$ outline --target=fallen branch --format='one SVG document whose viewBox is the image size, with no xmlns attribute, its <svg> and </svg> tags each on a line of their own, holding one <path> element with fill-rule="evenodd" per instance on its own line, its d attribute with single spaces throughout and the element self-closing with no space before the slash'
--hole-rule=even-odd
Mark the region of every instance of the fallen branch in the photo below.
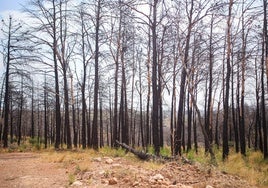
<svg viewBox="0 0 268 188">
<path fill-rule="evenodd" d="M 132 153 L 140 159 L 143 160 L 151 160 L 159 162 L 167 162 L 174 161 L 178 160 L 178 157 L 174 156 L 175 157 L 162 156 L 158 156 L 140 151 L 133 148 L 124 143 L 120 143 L 117 139 L 116 142 L 116 143 L 123 148 Z M 185 157 L 181 157 L 181 161 L 184 163 L 192 164 L 192 162 L 186 158 Z"/>
<path fill-rule="evenodd" d="M 139 151 L 131 147 L 124 143 L 120 143 L 117 139 L 116 142 L 116 143 L 122 147 L 123 148 L 127 150 L 128 151 L 129 151 L 135 155 L 139 158 L 143 160 L 148 160 L 154 157 L 153 156 L 153 155 L 146 153 L 142 151 Z"/>
</svg>

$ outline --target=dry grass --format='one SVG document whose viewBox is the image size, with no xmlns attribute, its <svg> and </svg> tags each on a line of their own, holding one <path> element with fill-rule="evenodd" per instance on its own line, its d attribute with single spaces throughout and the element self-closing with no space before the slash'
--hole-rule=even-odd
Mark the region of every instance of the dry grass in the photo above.
<svg viewBox="0 0 268 188">
<path fill-rule="evenodd" d="M 251 184 L 261 186 L 268 186 L 268 161 L 263 160 L 263 156 L 262 153 L 258 152 L 250 152 L 246 157 L 241 155 L 242 154 L 233 153 L 229 156 L 227 161 L 219 163 L 219 169 L 230 174 L 238 175 L 239 176 L 245 179 Z"/>
<path fill-rule="evenodd" d="M 268 187 L 268 160 L 264 160 L 263 158 L 263 154 L 260 152 L 251 151 L 249 150 L 247 154 L 247 156 L 244 156 L 239 153 L 235 153 L 235 152 L 231 147 L 229 156 L 227 160 L 223 162 L 222 159 L 222 151 L 217 149 L 214 149 L 216 158 L 217 158 L 218 167 L 217 167 L 220 171 L 225 172 L 229 174 L 236 175 L 248 181 L 250 184 L 260 186 Z M 198 153 L 197 155 L 194 151 L 190 151 L 186 156 L 189 160 L 195 161 L 202 164 L 203 166 L 210 165 L 210 159 L 209 155 L 203 154 L 205 153 L 203 148 L 200 148 Z"/>
<path fill-rule="evenodd" d="M 67 168 L 72 167 L 74 173 L 84 172 L 89 169 L 93 158 L 100 157 L 109 157 L 114 158 L 118 157 L 122 158 L 127 161 L 130 165 L 140 166 L 145 169 L 152 170 L 158 170 L 162 168 L 163 164 L 147 161 L 142 161 L 138 159 L 131 153 L 127 153 L 122 149 L 118 149 L 118 150 L 107 147 L 102 148 L 97 151 L 92 150 L 94 149 L 88 149 L 84 150 L 80 149 L 74 150 L 64 150 L 56 151 L 52 148 L 39 150 L 36 150 L 31 147 L 30 152 L 36 152 L 41 153 L 42 160 L 49 162 L 58 163 L 67 169 Z M 215 154 L 217 159 L 218 165 L 218 169 L 225 172 L 229 174 L 237 175 L 247 180 L 251 184 L 259 186 L 268 186 L 268 160 L 263 160 L 263 156 L 261 152 L 249 151 L 246 157 L 231 151 L 228 159 L 224 163 L 221 159 L 222 154 L 220 150 L 215 150 Z M 209 164 L 210 159 L 208 155 L 205 155 L 203 150 L 201 147 L 197 155 L 193 150 L 184 155 L 189 159 L 200 163 L 205 166 Z M 5 149 L 1 148 L 0 152 L 8 152 L 17 151 L 24 152 L 21 150 L 28 152 L 29 150 L 21 146 L 9 149 Z M 170 151 L 166 150 L 161 151 L 168 155 Z M 122 172 L 122 174 L 132 172 Z"/>
</svg>

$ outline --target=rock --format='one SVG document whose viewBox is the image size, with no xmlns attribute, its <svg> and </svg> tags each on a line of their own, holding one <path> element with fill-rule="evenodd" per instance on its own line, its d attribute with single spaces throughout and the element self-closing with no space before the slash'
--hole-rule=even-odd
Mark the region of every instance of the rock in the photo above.
<svg viewBox="0 0 268 188">
<path fill-rule="evenodd" d="M 164 180 L 164 179 L 163 175 L 159 174 L 157 174 L 155 175 L 150 177 L 149 181 L 151 185 L 155 185 L 156 184 L 161 185 Z"/>
<path fill-rule="evenodd" d="M 104 170 L 100 170 L 102 171 L 99 171 L 99 175 L 101 175 L 101 176 L 105 174 L 106 172 Z"/>
<path fill-rule="evenodd" d="M 132 185 L 133 187 L 138 186 L 139 186 L 139 182 L 137 181 L 135 181 Z"/>
<path fill-rule="evenodd" d="M 171 183 L 167 180 L 166 180 L 162 182 L 162 185 L 167 186 L 171 185 L 169 184 Z"/>
<path fill-rule="evenodd" d="M 123 166 L 117 163 L 115 164 L 113 164 L 112 167 L 117 168 L 115 167 L 120 167 Z"/>
<path fill-rule="evenodd" d="M 108 181 L 105 179 L 101 179 L 101 183 L 104 184 L 108 184 Z"/>
<path fill-rule="evenodd" d="M 122 182 L 127 183 L 131 182 L 130 181 L 130 179 L 126 177 L 126 178 L 123 179 Z"/>
<path fill-rule="evenodd" d="M 206 188 L 214 188 L 212 186 L 208 185 L 206 185 Z"/>
<path fill-rule="evenodd" d="M 161 174 L 157 174 L 152 177 L 151 178 L 156 181 L 163 180 L 164 180 L 164 178 Z"/>
<path fill-rule="evenodd" d="M 79 181 L 75 181 L 71 186 L 75 186 L 73 187 L 78 186 L 82 186 L 83 184 L 83 183 Z"/>
<path fill-rule="evenodd" d="M 114 185 L 118 183 L 118 181 L 115 177 L 110 179 L 109 180 L 108 184 L 110 185 Z"/>
<path fill-rule="evenodd" d="M 97 162 L 101 162 L 102 161 L 101 157 L 96 157 L 98 158 L 93 158 L 93 161 Z"/>
<path fill-rule="evenodd" d="M 109 158 L 107 158 L 105 162 L 105 163 L 110 164 L 114 163 L 113 162 L 113 159 Z"/>
</svg>

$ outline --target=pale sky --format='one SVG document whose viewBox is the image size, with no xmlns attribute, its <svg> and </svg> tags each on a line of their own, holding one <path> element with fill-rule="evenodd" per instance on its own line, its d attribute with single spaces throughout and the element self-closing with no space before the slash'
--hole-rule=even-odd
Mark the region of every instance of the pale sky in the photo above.
<svg viewBox="0 0 268 188">
<path fill-rule="evenodd" d="M 5 19 L 10 15 L 16 16 L 14 15 L 20 15 L 19 11 L 22 9 L 22 6 L 20 5 L 24 4 L 24 5 L 26 4 L 28 0 L 0 0 L 0 20 Z M 0 80 L 4 70 L 2 55 L 0 57 Z M 17 16 L 19 17 L 21 16 Z"/>
<path fill-rule="evenodd" d="M 0 0 L 0 12 L 12 10 L 20 10 L 21 8 L 21 4 L 24 4 L 28 1 L 26 0 Z"/>
</svg>

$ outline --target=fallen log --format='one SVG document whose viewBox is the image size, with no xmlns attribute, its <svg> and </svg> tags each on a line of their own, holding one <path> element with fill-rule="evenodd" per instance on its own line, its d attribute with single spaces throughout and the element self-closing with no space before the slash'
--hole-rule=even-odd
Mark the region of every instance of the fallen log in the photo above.
<svg viewBox="0 0 268 188">
<path fill-rule="evenodd" d="M 123 148 L 127 150 L 128 151 L 129 151 L 139 158 L 143 160 L 148 160 L 154 157 L 153 156 L 153 155 L 146 153 L 142 151 L 139 151 L 131 147 L 124 143 L 120 143 L 117 139 L 116 142 L 118 145 L 119 145 Z"/>
<path fill-rule="evenodd" d="M 131 147 L 124 143 L 120 143 L 117 139 L 116 142 L 116 143 L 123 148 L 128 151 L 132 153 L 140 159 L 143 160 L 151 160 L 159 162 L 166 162 L 175 161 L 179 159 L 178 157 L 174 156 L 175 157 L 161 156 L 162 155 L 157 156 L 152 154 L 146 153 L 142 151 L 137 150 Z M 191 162 L 187 159 L 185 157 L 181 157 L 181 161 L 184 163 L 188 163 L 191 164 Z"/>
</svg>

